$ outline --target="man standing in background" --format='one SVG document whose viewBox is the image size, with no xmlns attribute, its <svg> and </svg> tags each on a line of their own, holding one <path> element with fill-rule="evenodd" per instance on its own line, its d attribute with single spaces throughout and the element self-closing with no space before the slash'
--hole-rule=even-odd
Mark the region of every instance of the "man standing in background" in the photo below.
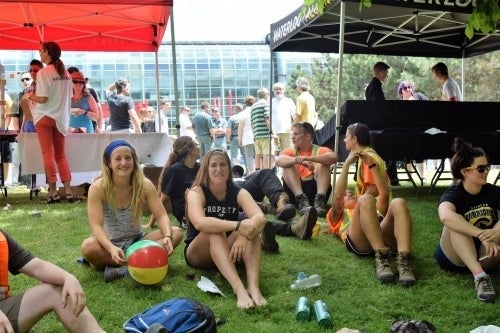
<svg viewBox="0 0 500 333">
<path fill-rule="evenodd" d="M 200 145 L 200 163 L 202 160 L 206 153 L 212 148 L 213 144 L 213 139 L 211 134 L 214 124 L 210 115 L 210 104 L 206 101 L 201 103 L 200 108 L 201 110 L 193 117 L 192 122 L 193 128 L 196 134 L 197 141 Z"/>
<path fill-rule="evenodd" d="M 317 113 L 315 107 L 315 99 L 310 93 L 310 84 L 308 80 L 304 77 L 300 77 L 296 79 L 295 88 L 299 95 L 296 100 L 296 113 L 295 122 L 307 122 L 313 126 L 313 128 L 316 128 L 317 118 L 318 120 Z"/>
<path fill-rule="evenodd" d="M 444 100 L 449 101 L 463 101 L 461 90 L 458 84 L 454 79 L 449 77 L 447 65 L 441 62 L 439 62 L 432 67 L 432 72 L 434 76 L 438 81 L 438 82 L 442 84 L 442 93 Z"/>
<path fill-rule="evenodd" d="M 385 100 L 385 96 L 382 87 L 382 83 L 387 77 L 390 66 L 383 62 L 377 62 L 373 67 L 373 77 L 368 85 L 365 90 L 365 94 L 366 100 Z M 399 181 L 397 171 L 397 161 L 393 160 L 386 161 L 387 171 L 392 186 L 399 186 Z"/>
<path fill-rule="evenodd" d="M 272 131 L 274 135 L 278 136 L 279 140 L 279 150 L 281 151 L 291 147 L 291 137 L 292 121 L 296 114 L 296 108 L 294 102 L 289 98 L 284 95 L 285 87 L 283 83 L 279 82 L 273 85 L 274 96 L 272 100 L 272 115 L 271 119 L 272 125 Z"/>
<path fill-rule="evenodd" d="M 193 138 L 193 139 L 197 136 L 194 132 L 192 123 L 189 117 L 190 112 L 191 112 L 190 108 L 187 105 L 183 106 L 183 107 L 179 116 L 180 134 L 180 136 L 189 136 Z"/>
<path fill-rule="evenodd" d="M 257 94 L 258 100 L 251 106 L 251 119 L 255 145 L 255 170 L 266 168 L 271 168 L 270 148 L 272 144 L 269 138 L 269 92 L 267 88 L 262 87 L 257 90 Z"/>
<path fill-rule="evenodd" d="M 246 156 L 243 147 L 240 147 L 238 137 L 238 131 L 240 116 L 243 109 L 243 105 L 238 102 L 235 106 L 235 113 L 229 118 L 227 128 L 227 132 L 226 132 L 228 140 L 230 143 L 230 149 L 231 165 L 233 166 L 239 164 L 237 159 L 238 155 L 238 151 L 239 151 L 244 164 L 246 165 Z"/>
<path fill-rule="evenodd" d="M 212 111 L 212 119 L 214 126 L 212 130 L 212 136 L 214 140 L 213 147 L 222 149 L 226 151 L 226 140 L 227 124 L 227 120 L 221 116 L 219 108 L 213 106 Z"/>
</svg>

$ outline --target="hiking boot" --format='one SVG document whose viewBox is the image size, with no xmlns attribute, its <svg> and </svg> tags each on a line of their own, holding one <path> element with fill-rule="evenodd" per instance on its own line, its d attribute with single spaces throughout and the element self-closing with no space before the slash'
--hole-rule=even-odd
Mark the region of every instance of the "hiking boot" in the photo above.
<svg viewBox="0 0 500 333">
<path fill-rule="evenodd" d="M 391 269 L 390 264 L 390 253 L 388 248 L 382 248 L 382 249 L 375 251 L 375 255 L 376 273 L 378 279 L 383 283 L 391 283 L 394 279 L 394 274 Z"/>
<path fill-rule="evenodd" d="M 416 280 L 410 265 L 410 252 L 399 252 L 397 258 L 397 267 L 399 275 L 399 280 L 400 284 L 404 287 L 408 287 L 415 284 Z"/>
<path fill-rule="evenodd" d="M 489 276 L 490 275 L 484 275 L 486 276 L 481 277 L 477 280 L 475 282 L 476 293 L 477 297 L 480 301 L 494 303 L 495 301 L 496 296 L 493 285 Z"/>
<path fill-rule="evenodd" d="M 307 240 L 311 239 L 313 229 L 316 224 L 318 215 L 314 207 L 308 206 L 310 207 L 305 208 L 305 212 L 298 221 L 292 222 L 291 229 L 292 233 L 296 235 L 299 239 L 303 240 Z"/>
<path fill-rule="evenodd" d="M 111 267 L 113 266 L 106 266 L 104 272 L 104 281 L 106 282 L 110 282 L 120 278 L 123 278 L 128 276 L 128 271 L 127 266 Z"/>
<path fill-rule="evenodd" d="M 304 215 L 306 208 L 310 207 L 310 205 L 308 197 L 303 193 L 300 194 L 295 196 L 296 201 L 299 211 L 300 215 Z"/>
<path fill-rule="evenodd" d="M 257 202 L 257 204 L 261 210 L 264 214 L 275 214 L 276 212 L 275 208 L 269 203 L 267 202 Z"/>
<path fill-rule="evenodd" d="M 280 220 L 284 221 L 288 221 L 294 217 L 296 213 L 296 209 L 294 205 L 290 204 L 288 195 L 284 192 L 280 194 L 280 195 L 277 202 L 276 217 Z"/>
<path fill-rule="evenodd" d="M 260 234 L 261 245 L 262 249 L 266 252 L 273 253 L 278 253 L 279 251 L 279 245 L 276 240 L 276 233 L 274 229 L 273 224 L 270 222 L 266 222 L 265 226 L 263 230 Z"/>
<path fill-rule="evenodd" d="M 326 195 L 317 193 L 314 200 L 314 207 L 315 207 L 319 217 L 325 217 L 326 215 Z"/>
</svg>

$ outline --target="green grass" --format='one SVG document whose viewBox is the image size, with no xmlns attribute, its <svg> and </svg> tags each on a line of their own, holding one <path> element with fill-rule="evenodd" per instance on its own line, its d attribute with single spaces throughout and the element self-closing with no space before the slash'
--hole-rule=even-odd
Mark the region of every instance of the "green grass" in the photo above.
<svg viewBox="0 0 500 333">
<path fill-rule="evenodd" d="M 387 332 L 390 324 L 395 318 L 428 320 L 436 326 L 439 332 L 468 332 L 475 327 L 488 324 L 499 324 L 498 314 L 500 310 L 499 304 L 485 304 L 476 300 L 471 276 L 452 274 L 441 271 L 434 262 L 433 251 L 438 241 L 441 228 L 436 212 L 438 199 L 445 187 L 439 187 L 429 196 L 428 188 L 419 188 L 418 192 L 406 185 L 394 189 L 394 195 L 407 198 L 414 224 L 414 267 L 418 284 L 405 290 L 397 284 L 381 285 L 376 278 L 372 259 L 361 259 L 347 252 L 343 244 L 330 235 L 320 235 L 309 241 L 300 241 L 295 238 L 279 238 L 280 255 L 263 254 L 261 274 L 261 289 L 270 304 L 266 307 L 243 311 L 236 308 L 236 300 L 227 283 L 217 271 L 204 271 L 191 268 L 186 265 L 183 258 L 183 245 L 176 249 L 170 261 L 168 275 L 162 284 L 150 287 L 140 285 L 128 278 L 105 284 L 101 273 L 75 262 L 80 255 L 79 244 L 89 234 L 85 203 L 45 205 L 42 198 L 44 193 L 30 201 L 28 191 L 24 189 L 9 190 L 7 201 L 12 205 L 11 211 L 0 211 L 0 227 L 14 236 L 22 245 L 41 258 L 54 262 L 77 276 L 85 289 L 89 307 L 107 333 L 122 332 L 121 326 L 128 317 L 154 304 L 173 297 L 186 296 L 193 297 L 210 306 L 218 317 L 227 317 L 227 323 L 219 328 L 219 332 L 323 332 L 312 317 L 309 322 L 300 323 L 295 320 L 294 313 L 296 302 L 300 296 L 305 295 L 313 302 L 319 298 L 327 304 L 334 321 L 334 331 L 344 327 L 355 328 L 374 333 Z M 310 275 L 316 273 L 322 277 L 324 283 L 318 288 L 301 292 L 291 291 L 289 287 L 301 270 Z M 201 275 L 208 276 L 228 297 L 216 296 L 202 292 L 196 285 Z M 65 331 L 52 314 L 40 322 L 33 331 L 37 333 Z M 12 292 L 17 293 L 37 283 L 32 279 L 19 275 L 11 278 Z M 497 271 L 493 281 L 500 292 L 500 275 Z M 30 215 L 36 210 L 41 210 L 41 219 Z M 190 274 L 196 275 L 194 281 L 186 278 Z"/>
</svg>

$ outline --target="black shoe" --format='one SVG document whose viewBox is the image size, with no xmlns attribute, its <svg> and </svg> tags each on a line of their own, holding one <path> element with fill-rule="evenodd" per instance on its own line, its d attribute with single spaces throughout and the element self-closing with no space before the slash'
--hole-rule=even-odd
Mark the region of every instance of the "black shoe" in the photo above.
<svg viewBox="0 0 500 333">
<path fill-rule="evenodd" d="M 310 240 L 312 236 L 313 229 L 317 222 L 318 215 L 316 209 L 313 207 L 307 207 L 304 212 L 299 221 L 292 222 L 291 230 L 299 239 L 304 240 Z"/>
<path fill-rule="evenodd" d="M 265 226 L 263 230 L 260 234 L 261 244 L 262 248 L 265 252 L 274 253 L 278 253 L 279 251 L 279 245 L 277 241 L 276 240 L 276 234 L 273 226 L 271 222 L 266 222 Z"/>
<path fill-rule="evenodd" d="M 104 281 L 106 282 L 110 282 L 120 278 L 123 278 L 128 276 L 128 271 L 127 266 L 111 267 L 113 266 L 106 266 L 104 272 Z"/>
</svg>

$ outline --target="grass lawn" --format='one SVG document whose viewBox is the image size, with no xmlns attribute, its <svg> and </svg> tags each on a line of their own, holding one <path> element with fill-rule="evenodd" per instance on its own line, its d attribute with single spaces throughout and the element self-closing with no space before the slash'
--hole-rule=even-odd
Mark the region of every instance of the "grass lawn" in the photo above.
<svg viewBox="0 0 500 333">
<path fill-rule="evenodd" d="M 45 205 L 43 201 L 44 192 L 30 202 L 28 190 L 21 188 L 10 190 L 2 206 L 7 202 L 12 205 L 11 210 L 0 212 L 0 228 L 6 230 L 35 255 L 58 264 L 78 277 L 87 293 L 88 306 L 108 333 L 123 332 L 121 326 L 127 318 L 160 301 L 179 296 L 193 297 L 210 306 L 218 317 L 226 317 L 227 323 L 219 327 L 219 332 L 323 332 L 314 319 L 304 323 L 296 322 L 294 315 L 296 302 L 300 296 L 306 295 L 312 302 L 321 299 L 328 305 L 334 324 L 333 332 L 344 327 L 375 333 L 387 332 L 393 319 L 415 319 L 426 320 L 434 324 L 439 332 L 467 332 L 476 327 L 489 324 L 500 325 L 500 303 L 486 304 L 476 300 L 472 276 L 451 274 L 440 270 L 434 262 L 433 252 L 439 238 L 441 224 L 437 217 L 437 201 L 445 187 L 439 187 L 429 194 L 429 187 L 421 187 L 417 191 L 405 183 L 393 190 L 395 196 L 407 198 L 414 225 L 413 257 L 417 284 L 406 290 L 397 284 L 381 285 L 376 278 L 372 259 L 360 259 L 347 251 L 341 241 L 329 235 L 320 235 L 309 241 L 300 241 L 295 238 L 279 238 L 280 254 L 262 254 L 261 288 L 269 303 L 266 307 L 244 311 L 236 308 L 236 299 L 221 275 L 215 271 L 203 271 L 188 267 L 183 260 L 183 244 L 171 256 L 167 278 L 159 286 L 142 286 L 128 278 L 105 284 L 102 273 L 78 264 L 75 260 L 80 256 L 79 245 L 89 233 L 85 203 Z M 301 270 L 309 275 L 319 274 L 324 282 L 318 288 L 305 291 L 291 291 L 289 287 Z M 226 297 L 204 293 L 195 285 L 201 275 L 208 277 L 223 291 Z M 38 323 L 33 332 L 40 333 L 65 331 L 52 315 Z M 36 282 L 21 275 L 11 278 L 12 293 L 18 293 Z M 500 293 L 500 275 L 497 269 L 492 280 Z M 41 217 L 31 216 L 35 210 L 41 211 Z M 193 274 L 194 280 L 188 278 Z"/>
</svg>

